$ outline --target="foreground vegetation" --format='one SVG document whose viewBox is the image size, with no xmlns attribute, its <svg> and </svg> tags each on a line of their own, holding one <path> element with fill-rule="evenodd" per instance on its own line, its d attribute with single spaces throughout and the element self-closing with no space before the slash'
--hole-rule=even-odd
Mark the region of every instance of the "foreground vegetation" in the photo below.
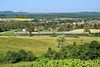
<svg viewBox="0 0 100 67">
<path fill-rule="evenodd" d="M 35 55 L 33 55 L 31 51 L 26 52 L 23 50 L 22 49 L 17 52 L 13 51 L 9 51 L 5 54 L 7 55 L 2 56 L 1 54 L 0 58 L 0 62 L 15 63 L 21 61 L 31 61 L 36 60 L 30 64 L 26 65 L 26 64 L 24 65 L 24 64 L 19 67 L 25 67 L 25 66 L 28 67 L 26 66 L 31 67 L 53 67 L 51 66 L 58 67 L 67 67 L 65 66 L 72 67 L 89 67 L 93 66 L 91 67 L 96 67 L 100 66 L 100 60 L 96 60 L 99 59 L 100 59 L 100 42 L 94 41 L 90 42 L 92 43 L 85 43 L 81 45 L 77 45 L 74 41 L 73 45 L 62 46 L 58 52 L 55 51 L 50 48 L 48 48 L 48 51 L 44 54 L 41 56 L 36 58 Z M 1 64 L 1 66 L 4 66 L 8 64 L 6 64 Z M 9 64 L 12 65 L 14 64 Z M 16 66 L 18 67 L 18 65 Z"/>
<path fill-rule="evenodd" d="M 100 60 L 92 60 L 94 61 L 90 60 L 86 60 L 84 61 L 83 59 L 83 61 L 79 59 L 72 59 L 58 60 L 53 60 L 45 59 L 41 59 L 43 60 L 36 62 L 38 61 L 25 62 L 21 62 L 13 64 L 4 64 L 0 65 L 2 67 L 99 67 L 100 65 Z"/>
</svg>

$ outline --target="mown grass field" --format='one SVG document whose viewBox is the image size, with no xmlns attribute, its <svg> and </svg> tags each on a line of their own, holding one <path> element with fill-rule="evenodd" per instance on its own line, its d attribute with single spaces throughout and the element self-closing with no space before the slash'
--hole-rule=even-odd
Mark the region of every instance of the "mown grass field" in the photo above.
<svg viewBox="0 0 100 67">
<path fill-rule="evenodd" d="M 90 32 L 93 33 L 99 33 L 100 31 L 100 29 L 90 29 Z M 75 29 L 77 30 L 68 31 L 71 32 L 84 32 L 84 29 Z"/>
<path fill-rule="evenodd" d="M 37 56 L 40 56 L 45 53 L 48 49 L 48 47 L 50 47 L 54 50 L 57 50 L 58 52 L 59 49 L 56 44 L 57 44 L 56 39 L 56 37 L 44 36 L 35 36 L 31 37 L 25 36 L 0 36 L 0 53 L 4 53 L 4 54 L 9 50 L 13 50 L 17 51 L 21 49 L 23 49 L 27 51 L 31 51 L 35 53 L 34 54 Z M 72 42 L 78 42 L 76 43 L 81 44 L 87 42 L 92 42 L 90 41 L 95 40 L 100 41 L 100 37 L 93 37 L 79 36 L 79 38 L 71 37 L 66 37 L 66 41 L 67 40 L 65 44 L 66 45 L 74 43 Z M 0 64 L 0 67 L 11 67 L 11 66 L 15 67 L 19 67 L 25 65 L 26 65 L 26 66 L 34 63 L 34 61 L 30 62 L 21 62 L 13 64 Z"/>
<path fill-rule="evenodd" d="M 37 55 L 35 56 L 39 56 L 43 54 L 47 51 L 48 47 L 50 47 L 54 50 L 59 50 L 59 48 L 57 48 L 57 47 L 56 43 L 57 45 L 56 38 L 57 37 L 43 36 L 35 36 L 31 37 L 25 36 L 0 36 L 0 53 L 3 53 L 8 51 L 9 50 L 14 50 L 19 51 L 17 50 L 23 49 L 27 51 L 28 50 L 32 51 Z M 81 36 L 78 38 L 70 37 L 66 37 L 66 41 L 67 40 L 65 44 L 66 45 L 74 43 L 72 42 L 77 42 L 79 44 L 92 41 L 93 40 L 95 40 L 100 41 L 100 37 L 91 37 Z"/>
</svg>

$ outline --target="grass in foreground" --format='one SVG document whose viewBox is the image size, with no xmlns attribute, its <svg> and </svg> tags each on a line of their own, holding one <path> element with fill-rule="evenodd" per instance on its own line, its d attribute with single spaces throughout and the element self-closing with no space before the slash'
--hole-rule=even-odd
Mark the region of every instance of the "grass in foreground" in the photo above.
<svg viewBox="0 0 100 67">
<path fill-rule="evenodd" d="M 56 38 L 56 37 L 42 36 L 35 36 L 31 37 L 25 36 L 0 36 L 0 53 L 4 53 L 8 51 L 9 50 L 13 50 L 17 51 L 21 49 L 23 49 L 27 51 L 31 51 L 35 53 L 37 55 L 35 56 L 40 56 L 45 53 L 48 49 L 48 47 L 50 47 L 54 50 L 59 50 L 59 48 L 57 48 L 57 47 L 56 43 L 57 45 Z M 100 41 L 100 37 L 90 37 L 82 36 L 78 38 L 70 37 L 66 37 L 67 42 L 65 43 L 66 45 L 71 44 L 73 44 L 73 42 L 77 42 L 75 43 L 79 44 L 87 42 L 90 42 L 94 40 Z"/>
</svg>

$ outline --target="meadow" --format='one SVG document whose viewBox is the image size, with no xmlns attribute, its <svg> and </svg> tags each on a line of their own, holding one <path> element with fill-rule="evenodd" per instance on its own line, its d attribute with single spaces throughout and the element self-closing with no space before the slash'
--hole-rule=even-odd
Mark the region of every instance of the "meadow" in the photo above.
<svg viewBox="0 0 100 67">
<path fill-rule="evenodd" d="M 21 49 L 23 49 L 27 51 L 28 50 L 32 51 L 32 53 L 33 51 L 36 56 L 40 56 L 46 52 L 48 48 L 49 47 L 50 47 L 54 50 L 57 50 L 58 52 L 59 48 L 57 48 L 57 47 L 56 43 L 57 45 L 56 37 L 44 36 L 35 36 L 31 37 L 25 36 L 0 36 L 0 53 L 4 53 L 8 51 L 9 50 L 13 50 L 17 51 Z M 100 37 L 93 37 L 79 36 L 78 38 L 74 37 L 67 37 L 66 35 L 66 40 L 67 40 L 65 44 L 66 45 L 73 44 L 73 42 L 77 42 L 77 44 L 79 44 L 92 41 L 95 40 L 100 41 Z"/>
<path fill-rule="evenodd" d="M 56 37 L 52 37 L 45 35 L 47 36 L 35 36 L 31 37 L 25 36 L 0 36 L 0 53 L 5 53 L 9 50 L 13 50 L 17 51 L 21 49 L 23 49 L 27 51 L 32 51 L 36 56 L 40 56 L 44 54 L 48 49 L 48 47 L 50 47 L 54 50 L 58 51 L 59 49 L 56 44 L 57 44 L 56 39 Z M 40 62 L 34 61 L 29 61 L 31 62 L 25 61 L 27 62 L 22 61 L 17 63 L 11 64 L 4 63 L 0 64 L 0 67 L 26 67 L 24 66 L 28 67 L 32 67 L 32 66 L 29 65 L 34 65 L 33 67 L 40 67 L 38 66 L 40 65 L 41 67 L 42 63 L 44 66 L 48 65 L 52 65 L 53 62 L 54 65 L 58 65 L 62 64 L 64 67 L 65 64 L 65 67 L 68 65 L 69 66 L 73 66 L 73 63 L 75 66 L 76 62 L 78 64 L 76 65 L 81 67 L 82 65 L 85 66 L 85 65 L 92 66 L 96 67 L 95 63 L 96 64 L 100 65 L 99 64 L 99 60 L 93 61 L 89 60 L 91 61 L 82 61 L 78 59 L 72 59 L 74 60 L 70 59 L 62 60 L 58 60 L 52 61 L 54 60 L 48 60 L 48 64 L 46 64 L 44 63 L 46 59 L 45 58 L 43 62 L 42 59 Z M 67 39 L 66 45 L 70 45 L 74 42 L 76 42 L 78 44 L 82 44 L 86 42 L 90 42 L 94 40 L 99 41 L 100 43 L 100 37 L 93 37 L 79 36 L 78 38 L 72 37 L 67 37 L 66 35 L 66 41 Z M 58 62 L 59 64 L 56 63 Z M 79 61 L 77 62 L 75 61 Z M 64 62 L 64 65 L 63 64 Z"/>
</svg>

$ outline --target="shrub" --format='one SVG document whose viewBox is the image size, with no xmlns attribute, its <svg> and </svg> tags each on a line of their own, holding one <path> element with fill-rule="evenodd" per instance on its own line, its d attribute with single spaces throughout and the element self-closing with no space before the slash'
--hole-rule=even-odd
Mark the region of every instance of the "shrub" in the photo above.
<svg viewBox="0 0 100 67">
<path fill-rule="evenodd" d="M 0 54 L 0 63 L 4 62 L 4 58 L 3 54 Z"/>
<path fill-rule="evenodd" d="M 24 61 L 25 61 L 25 60 L 27 56 L 27 54 L 25 50 L 22 49 L 18 51 L 20 54 L 21 60 Z"/>
<path fill-rule="evenodd" d="M 32 53 L 34 52 L 28 51 L 26 55 L 26 59 L 24 60 L 28 61 L 32 61 L 36 59 L 36 56 Z"/>
<path fill-rule="evenodd" d="M 50 48 L 48 48 L 48 50 L 46 54 L 44 55 L 46 59 L 47 58 L 52 59 L 53 57 L 54 60 L 59 59 L 67 59 L 65 58 L 72 59 L 76 59 L 87 60 L 91 59 L 92 60 L 100 58 L 100 43 L 96 41 L 91 41 L 91 43 L 86 43 L 79 45 L 77 45 L 75 41 L 73 44 L 74 45 L 69 45 L 61 48 L 59 51 L 60 52 L 55 52 Z"/>
<path fill-rule="evenodd" d="M 53 55 L 57 52 L 53 50 L 49 47 L 48 50 L 42 57 L 50 59 L 53 59 Z"/>
<path fill-rule="evenodd" d="M 6 53 L 5 60 L 6 62 L 11 63 L 15 63 L 20 61 L 21 60 L 20 55 L 18 52 L 14 51 L 9 51 Z"/>
<path fill-rule="evenodd" d="M 2 53 L 0 56 L 0 62 L 14 63 L 21 61 L 32 61 L 36 59 L 37 57 L 33 54 L 34 53 L 30 51 L 26 52 L 26 51 L 22 49 L 17 52 L 15 51 L 7 51 L 6 55 L 4 57 Z"/>
</svg>

